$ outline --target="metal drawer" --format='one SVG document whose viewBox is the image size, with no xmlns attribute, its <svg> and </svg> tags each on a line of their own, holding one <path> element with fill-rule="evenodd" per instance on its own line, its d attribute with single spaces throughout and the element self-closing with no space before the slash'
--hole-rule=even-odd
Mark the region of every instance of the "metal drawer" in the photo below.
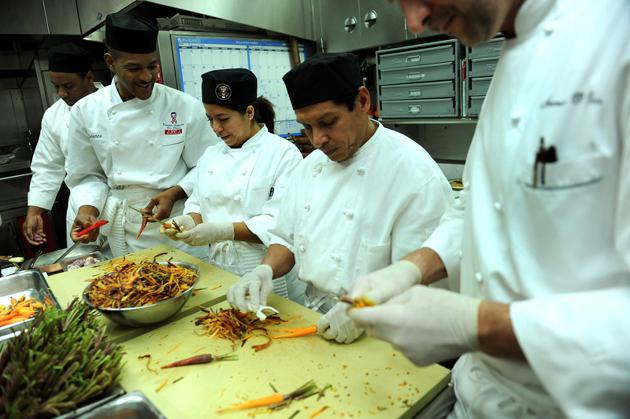
<svg viewBox="0 0 630 419">
<path fill-rule="evenodd" d="M 498 58 L 485 58 L 483 59 L 477 59 L 469 61 L 470 71 L 470 77 L 480 77 L 493 76 L 495 70 L 498 62 Z"/>
<path fill-rule="evenodd" d="M 486 95 L 490 85 L 492 77 L 483 77 L 481 78 L 471 78 L 470 81 L 469 96 L 481 96 Z"/>
<path fill-rule="evenodd" d="M 380 70 L 380 85 L 398 84 L 416 82 L 447 80 L 452 80 L 455 76 L 455 66 L 453 62 L 445 63 L 393 70 Z"/>
<path fill-rule="evenodd" d="M 394 69 L 414 66 L 419 65 L 433 64 L 447 62 L 455 60 L 455 55 L 453 45 L 445 45 L 437 47 L 418 49 L 388 54 L 383 54 L 379 55 L 379 65 L 381 69 Z"/>
<path fill-rule="evenodd" d="M 381 86 L 380 93 L 380 100 L 401 100 L 427 98 L 438 98 L 455 97 L 455 85 L 454 81 L 442 81 L 440 82 L 418 83 L 403 85 Z"/>
<path fill-rule="evenodd" d="M 469 98 L 468 111 L 468 115 L 474 116 L 475 115 L 479 115 L 480 112 L 482 107 L 483 101 L 485 100 L 485 96 L 475 96 Z"/>
<path fill-rule="evenodd" d="M 428 117 L 456 116 L 455 99 L 426 99 L 424 100 L 387 101 L 381 102 L 381 117 L 387 118 Z"/>
<path fill-rule="evenodd" d="M 503 46 L 504 41 L 503 37 L 498 39 L 495 39 L 468 49 L 468 54 L 469 58 L 474 59 L 494 57 L 499 57 Z"/>
</svg>

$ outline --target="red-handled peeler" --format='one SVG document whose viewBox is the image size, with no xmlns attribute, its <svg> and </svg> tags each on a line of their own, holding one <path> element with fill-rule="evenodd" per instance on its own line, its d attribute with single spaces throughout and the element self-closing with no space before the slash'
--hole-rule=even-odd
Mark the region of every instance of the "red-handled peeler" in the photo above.
<svg viewBox="0 0 630 419">
<path fill-rule="evenodd" d="M 80 237 L 108 223 L 108 221 L 106 220 L 97 220 L 95 223 L 88 227 L 78 232 L 77 233 L 77 237 Z"/>
</svg>

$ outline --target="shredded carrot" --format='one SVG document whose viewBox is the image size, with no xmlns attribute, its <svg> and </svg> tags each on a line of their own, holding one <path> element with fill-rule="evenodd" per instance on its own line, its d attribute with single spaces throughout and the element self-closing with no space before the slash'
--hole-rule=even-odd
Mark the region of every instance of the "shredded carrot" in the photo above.
<svg viewBox="0 0 630 419">
<path fill-rule="evenodd" d="M 86 291 L 86 296 L 93 305 L 100 308 L 116 308 L 137 307 L 152 304 L 177 296 L 190 288 L 195 282 L 198 274 L 193 270 L 183 266 L 179 266 L 171 263 L 161 264 L 155 261 L 148 261 L 134 262 L 122 260 L 107 266 L 111 271 L 93 279 Z"/>
<path fill-rule="evenodd" d="M 167 352 L 167 354 L 169 354 L 173 352 L 180 346 L 181 346 L 181 342 L 179 343 L 178 343 Z"/>
<path fill-rule="evenodd" d="M 322 393 L 328 386 L 320 390 L 315 383 L 313 379 L 309 381 L 292 392 L 284 395 L 277 393 L 264 397 L 232 405 L 218 410 L 219 413 L 231 411 L 265 407 L 274 410 L 284 407 L 292 402 L 291 401 L 304 399 Z"/>
<path fill-rule="evenodd" d="M 170 380 L 166 379 L 157 387 L 155 391 L 157 393 L 163 389 L 168 383 L 168 381 Z"/>
<path fill-rule="evenodd" d="M 306 327 L 301 328 L 285 329 L 277 329 L 274 331 L 288 332 L 285 334 L 273 336 L 274 339 L 292 338 L 305 336 L 317 333 L 317 327 L 314 325 Z"/>
<path fill-rule="evenodd" d="M 318 416 L 326 410 L 328 409 L 328 406 L 322 406 L 321 408 L 309 414 L 308 418 L 311 419 L 312 419 Z"/>
</svg>

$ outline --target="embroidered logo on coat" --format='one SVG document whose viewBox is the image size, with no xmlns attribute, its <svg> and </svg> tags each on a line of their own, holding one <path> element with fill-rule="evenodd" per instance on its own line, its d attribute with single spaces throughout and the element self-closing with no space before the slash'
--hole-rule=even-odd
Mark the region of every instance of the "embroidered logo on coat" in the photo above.
<svg viewBox="0 0 630 419">
<path fill-rule="evenodd" d="M 223 100 L 227 100 L 231 97 L 232 91 L 231 93 L 231 88 L 227 85 L 223 83 L 216 85 L 215 92 L 215 94 L 218 99 Z"/>
<path fill-rule="evenodd" d="M 174 112 L 170 112 L 170 123 L 163 123 L 164 131 L 164 135 L 178 135 L 183 133 L 183 128 L 184 124 L 178 123 L 177 118 L 177 112 L 172 111 Z"/>
</svg>

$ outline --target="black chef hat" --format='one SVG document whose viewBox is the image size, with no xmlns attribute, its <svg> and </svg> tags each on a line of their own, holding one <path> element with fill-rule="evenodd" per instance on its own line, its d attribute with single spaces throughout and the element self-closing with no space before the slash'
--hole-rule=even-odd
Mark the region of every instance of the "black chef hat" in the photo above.
<svg viewBox="0 0 630 419">
<path fill-rule="evenodd" d="M 75 44 L 71 43 L 60 44 L 49 49 L 48 54 L 49 70 L 53 72 L 72 73 L 85 73 L 91 69 L 91 57 L 87 51 Z"/>
<path fill-rule="evenodd" d="M 345 53 L 338 54 L 326 53 L 315 55 L 287 73 L 283 77 L 292 105 L 293 109 L 297 109 L 317 103 L 340 98 L 358 92 L 358 88 L 363 84 L 358 59 L 356 55 Z"/>
<path fill-rule="evenodd" d="M 158 31 L 157 25 L 153 20 L 142 17 L 128 15 L 121 13 L 114 13 L 108 15 L 106 19 L 106 42 L 107 46 L 122 52 L 144 54 L 156 51 L 156 47 Z"/>
<path fill-rule="evenodd" d="M 256 100 L 257 96 L 257 77 L 250 71 L 243 68 L 234 68 L 230 69 L 226 69 L 210 71 L 202 75 L 202 101 L 207 104 L 230 105 L 243 105 L 250 104 Z"/>
</svg>

